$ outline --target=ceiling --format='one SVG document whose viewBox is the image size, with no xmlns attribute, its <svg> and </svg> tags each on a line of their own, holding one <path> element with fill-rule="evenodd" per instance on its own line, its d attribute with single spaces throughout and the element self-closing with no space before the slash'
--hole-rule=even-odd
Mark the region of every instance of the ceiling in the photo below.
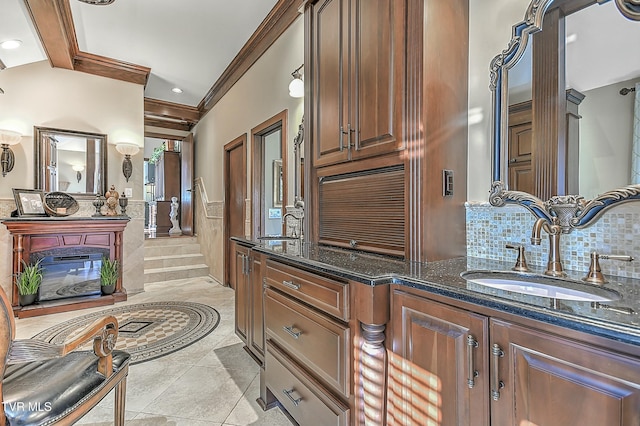
<svg viewBox="0 0 640 426">
<path fill-rule="evenodd" d="M 22 40 L 22 45 L 16 50 L 0 50 L 0 61 L 8 68 L 48 59 L 53 66 L 87 72 L 145 85 L 145 124 L 160 127 L 179 128 L 187 131 L 197 122 L 287 27 L 297 18 L 302 0 L 116 0 L 111 5 L 90 5 L 77 0 L 3 0 L 0 9 L 0 42 L 12 39 Z M 180 88 L 182 93 L 171 92 L 174 87 Z"/>
</svg>

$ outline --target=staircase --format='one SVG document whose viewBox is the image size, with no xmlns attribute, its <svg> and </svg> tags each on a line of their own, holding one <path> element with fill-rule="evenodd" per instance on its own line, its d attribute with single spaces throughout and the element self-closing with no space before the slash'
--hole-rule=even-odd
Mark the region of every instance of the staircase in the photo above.
<svg viewBox="0 0 640 426">
<path fill-rule="evenodd" d="M 145 239 L 144 272 L 144 280 L 145 284 L 171 281 L 181 279 L 208 276 L 209 270 L 200 251 L 200 246 L 195 237 L 181 237 Z"/>
</svg>

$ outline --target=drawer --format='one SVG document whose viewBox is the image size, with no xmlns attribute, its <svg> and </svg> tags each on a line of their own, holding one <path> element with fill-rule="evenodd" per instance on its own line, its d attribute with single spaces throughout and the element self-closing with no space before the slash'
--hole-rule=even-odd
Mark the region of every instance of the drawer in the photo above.
<svg viewBox="0 0 640 426">
<path fill-rule="evenodd" d="M 266 386 L 280 402 L 291 416 L 301 425 L 338 426 L 349 425 L 349 418 L 350 412 L 349 407 L 328 392 L 293 361 L 269 342 L 267 346 L 265 365 Z"/>
<path fill-rule="evenodd" d="M 350 394 L 349 390 L 350 352 L 349 348 L 350 336 L 349 328 L 272 289 L 268 288 L 265 293 L 265 321 L 267 337 L 272 340 L 292 357 L 332 388 L 347 398 Z"/>
<path fill-rule="evenodd" d="M 328 314 L 343 320 L 349 321 L 349 288 L 348 284 L 303 271 L 299 269 L 269 260 L 267 261 L 266 276 L 267 284 L 295 297 Z"/>
</svg>

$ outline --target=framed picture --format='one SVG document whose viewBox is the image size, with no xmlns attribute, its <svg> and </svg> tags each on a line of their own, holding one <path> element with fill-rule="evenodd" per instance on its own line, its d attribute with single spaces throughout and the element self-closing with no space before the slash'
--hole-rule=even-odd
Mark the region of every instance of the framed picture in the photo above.
<svg viewBox="0 0 640 426">
<path fill-rule="evenodd" d="M 283 187 L 282 164 L 282 160 L 273 160 L 273 207 L 282 207 L 283 199 Z"/>
<path fill-rule="evenodd" d="M 13 192 L 19 216 L 47 216 L 44 206 L 44 196 L 43 191 L 39 190 L 25 189 L 17 189 L 13 188 Z"/>
</svg>

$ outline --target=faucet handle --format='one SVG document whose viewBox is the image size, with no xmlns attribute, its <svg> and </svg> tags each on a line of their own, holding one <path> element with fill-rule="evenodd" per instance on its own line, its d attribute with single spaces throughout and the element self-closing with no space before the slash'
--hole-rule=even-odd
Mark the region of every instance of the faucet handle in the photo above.
<svg viewBox="0 0 640 426">
<path fill-rule="evenodd" d="M 506 244 L 505 248 L 516 250 L 518 251 L 518 254 L 515 266 L 511 270 L 522 272 L 529 272 L 528 266 L 526 262 L 525 253 L 525 249 L 523 245 L 518 245 Z"/>
<path fill-rule="evenodd" d="M 601 272 L 601 268 L 599 263 L 599 259 L 617 260 L 624 261 L 632 261 L 635 259 L 631 256 L 625 255 L 612 255 L 600 254 L 595 251 L 590 254 L 590 261 L 589 270 L 587 274 L 583 279 L 583 281 L 596 284 L 603 284 L 608 283 Z"/>
</svg>

